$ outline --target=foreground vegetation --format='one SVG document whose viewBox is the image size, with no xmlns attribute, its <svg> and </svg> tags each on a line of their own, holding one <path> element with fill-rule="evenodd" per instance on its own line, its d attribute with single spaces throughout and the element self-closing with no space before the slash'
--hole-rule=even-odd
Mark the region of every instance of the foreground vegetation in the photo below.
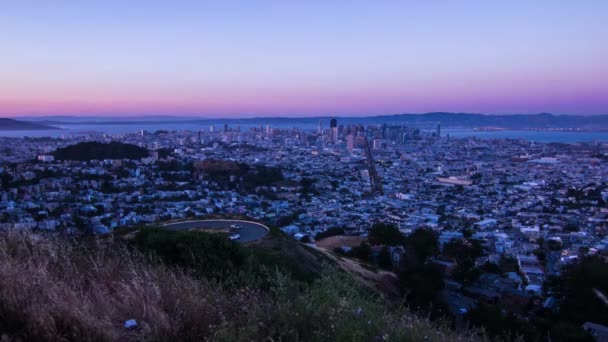
<svg viewBox="0 0 608 342">
<path fill-rule="evenodd" d="M 378 341 L 465 341 L 482 339 L 476 334 L 455 332 L 440 322 L 432 322 L 403 308 L 389 306 L 380 298 L 359 287 L 350 276 L 326 264 L 317 276 L 304 281 L 295 280 L 289 269 L 277 269 L 236 244 L 227 243 L 218 246 L 202 232 L 200 240 L 176 231 L 160 245 L 155 232 L 151 231 L 127 241 L 120 239 L 73 241 L 62 237 L 25 232 L 0 232 L 0 334 L 9 339 L 51 341 L 180 340 L 248 341 L 257 340 L 292 341 Z M 130 319 L 137 320 L 137 328 L 125 329 L 123 323 Z M 221 256 L 210 256 L 220 248 L 227 249 Z M 231 265 L 229 269 L 216 268 L 225 263 Z"/>
</svg>

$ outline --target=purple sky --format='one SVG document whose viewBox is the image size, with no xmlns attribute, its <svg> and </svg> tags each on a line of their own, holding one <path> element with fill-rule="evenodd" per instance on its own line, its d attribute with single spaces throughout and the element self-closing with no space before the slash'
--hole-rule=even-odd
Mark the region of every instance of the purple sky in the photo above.
<svg viewBox="0 0 608 342">
<path fill-rule="evenodd" d="M 47 115 L 133 115 L 148 114 L 241 117 L 253 116 L 362 115 L 440 111 L 485 113 L 505 113 L 608 114 L 608 1 L 518 1 L 366 1 L 138 1 L 36 1 L 23 0 L 4 3 L 0 12 L 0 116 Z"/>
</svg>

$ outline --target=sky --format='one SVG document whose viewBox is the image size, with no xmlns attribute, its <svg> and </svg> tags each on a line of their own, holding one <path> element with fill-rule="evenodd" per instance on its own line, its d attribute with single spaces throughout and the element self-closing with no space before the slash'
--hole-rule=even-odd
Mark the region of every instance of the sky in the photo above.
<svg viewBox="0 0 608 342">
<path fill-rule="evenodd" d="M 294 1 L 176 1 L 134 0 L 75 1 L 19 0 L 0 3 L 0 117 L 59 115 L 83 116 L 182 115 L 217 117 L 345 115 L 352 116 L 440 111 L 497 114 L 550 113 L 584 115 L 608 114 L 608 1 L 524 0 L 494 1 L 480 0 L 360 1 L 356 0 Z"/>
</svg>

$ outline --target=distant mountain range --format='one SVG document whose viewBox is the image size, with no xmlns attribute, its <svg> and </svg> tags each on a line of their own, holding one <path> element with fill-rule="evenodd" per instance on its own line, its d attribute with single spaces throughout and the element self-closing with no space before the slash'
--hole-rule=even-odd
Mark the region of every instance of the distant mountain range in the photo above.
<svg viewBox="0 0 608 342">
<path fill-rule="evenodd" d="M 26 121 L 20 121 L 12 119 L 6 118 L 0 118 L 0 131 L 9 131 L 32 130 L 55 130 L 60 128 L 55 127 L 44 124 L 34 122 Z"/>
<path fill-rule="evenodd" d="M 402 114 L 359 117 L 336 117 L 339 124 L 395 124 L 421 128 L 434 128 L 437 123 L 441 123 L 442 128 L 490 128 L 517 129 L 539 129 L 564 128 L 598 130 L 608 129 L 608 115 L 583 116 L 569 115 L 555 115 L 547 113 L 533 114 L 492 115 L 461 113 L 435 112 L 422 114 Z M 232 125 L 241 124 L 268 125 L 291 125 L 295 127 L 302 125 L 317 125 L 319 121 L 323 122 L 324 127 L 327 127 L 332 116 L 301 117 L 266 117 L 244 118 L 212 118 L 177 116 L 153 116 L 109 117 L 73 117 L 65 116 L 26 118 L 21 119 L 48 125 L 92 124 L 99 125 L 122 125 L 167 122 L 191 123 L 202 125 L 226 123 Z"/>
<path fill-rule="evenodd" d="M 381 118 L 387 121 L 395 121 L 413 126 L 425 126 L 431 124 L 441 123 L 442 127 L 461 128 L 485 128 L 492 127 L 510 129 L 538 129 L 561 128 L 600 129 L 608 129 L 608 115 L 588 116 L 560 115 L 556 115 L 545 113 L 530 115 L 492 115 L 457 113 L 440 113 L 414 114 L 407 114 L 383 116 Z"/>
</svg>

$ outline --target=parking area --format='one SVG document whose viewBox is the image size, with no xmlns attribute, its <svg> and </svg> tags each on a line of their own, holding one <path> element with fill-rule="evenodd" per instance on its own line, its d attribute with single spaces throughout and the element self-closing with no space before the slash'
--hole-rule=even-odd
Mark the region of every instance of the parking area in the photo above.
<svg viewBox="0 0 608 342">
<path fill-rule="evenodd" d="M 211 230 L 215 229 L 220 230 L 232 231 L 231 235 L 235 236 L 234 240 L 243 243 L 255 241 L 260 239 L 267 235 L 269 230 L 267 227 L 259 223 L 241 220 L 196 220 L 194 221 L 189 221 L 165 224 L 163 227 L 172 230 L 206 229 Z M 238 238 L 234 235 L 238 233 Z"/>
</svg>

